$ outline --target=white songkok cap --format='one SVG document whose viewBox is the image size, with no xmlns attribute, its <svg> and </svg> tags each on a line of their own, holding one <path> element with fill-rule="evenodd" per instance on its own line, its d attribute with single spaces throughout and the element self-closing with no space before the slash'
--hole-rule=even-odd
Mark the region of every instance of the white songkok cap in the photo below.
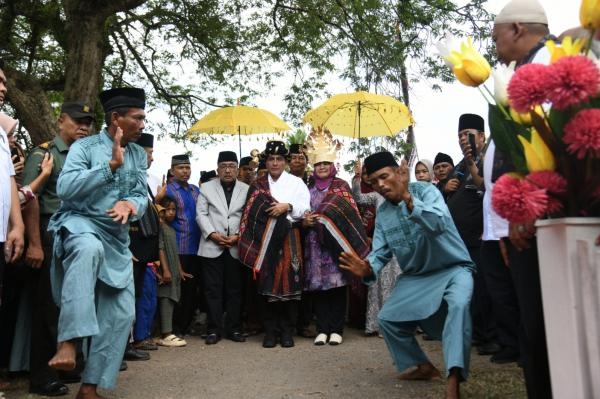
<svg viewBox="0 0 600 399">
<path fill-rule="evenodd" d="M 548 20 L 544 9 L 540 3 L 536 0 L 513 0 L 504 6 L 504 7 L 496 17 L 494 23 L 494 24 L 515 23 L 538 23 L 548 25 Z"/>
</svg>

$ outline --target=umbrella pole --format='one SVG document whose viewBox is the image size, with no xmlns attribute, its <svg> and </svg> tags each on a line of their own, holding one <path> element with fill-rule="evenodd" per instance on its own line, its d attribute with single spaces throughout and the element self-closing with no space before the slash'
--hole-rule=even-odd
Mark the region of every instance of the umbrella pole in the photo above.
<svg viewBox="0 0 600 399">
<path fill-rule="evenodd" d="M 358 138 L 360 141 L 361 133 L 361 103 L 362 102 L 358 101 L 358 111 L 357 109 L 358 117 Z"/>
<path fill-rule="evenodd" d="M 241 144 L 241 126 L 238 126 L 238 133 L 239 151 L 239 159 L 241 160 L 242 155 Z"/>
</svg>

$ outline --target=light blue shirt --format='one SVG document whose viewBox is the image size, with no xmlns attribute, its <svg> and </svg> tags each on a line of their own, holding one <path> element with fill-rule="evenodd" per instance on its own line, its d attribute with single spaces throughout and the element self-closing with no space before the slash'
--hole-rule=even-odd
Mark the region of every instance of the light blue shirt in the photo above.
<svg viewBox="0 0 600 399">
<path fill-rule="evenodd" d="M 393 290 L 379 314 L 379 319 L 395 321 L 423 320 L 435 313 L 439 308 L 448 283 L 457 275 L 466 272 L 470 274 L 475 267 L 463 242 L 458 233 L 448 209 L 439 190 L 432 183 L 422 182 L 412 182 L 408 188 L 412 196 L 413 209 L 410 213 L 404 203 L 395 205 L 387 200 L 378 208 L 373 243 L 373 250 L 368 258 L 374 273 L 365 279 L 365 283 L 373 283 L 377 275 L 395 254 L 403 272 L 399 277 Z M 462 293 L 470 297 L 471 292 Z"/>
<path fill-rule="evenodd" d="M 51 219 L 49 230 L 55 233 L 55 241 L 60 241 L 60 235 L 56 234 L 62 227 L 72 233 L 92 233 L 101 240 L 104 248 L 104 261 L 99 271 L 99 278 L 107 284 L 116 288 L 124 288 L 132 278 L 131 264 L 132 256 L 129 250 L 129 225 L 113 221 L 106 211 L 114 206 L 117 201 L 126 200 L 134 203 L 138 215 L 142 215 L 147 209 L 147 190 L 146 173 L 147 155 L 141 146 L 131 143 L 124 147 L 124 164 L 113 173 L 108 165 L 112 155 L 113 139 L 104 128 L 99 134 L 78 140 L 71 146 L 64 166 L 57 182 L 57 193 L 62 202 L 58 211 Z M 58 255 L 63 255 L 58 247 Z"/>
<path fill-rule="evenodd" d="M 414 182 L 409 184 L 409 191 L 412 195 L 413 209 L 410 213 L 403 201 L 396 206 L 387 200 L 378 208 L 376 218 L 372 253 L 367 257 L 376 275 L 391 259 L 395 255 L 405 275 L 416 275 L 429 273 L 433 271 L 459 266 L 474 268 L 474 265 L 462 240 L 459 235 L 452 218 L 440 192 L 433 184 L 422 182 Z M 374 277 L 365 281 L 374 281 Z"/>
</svg>

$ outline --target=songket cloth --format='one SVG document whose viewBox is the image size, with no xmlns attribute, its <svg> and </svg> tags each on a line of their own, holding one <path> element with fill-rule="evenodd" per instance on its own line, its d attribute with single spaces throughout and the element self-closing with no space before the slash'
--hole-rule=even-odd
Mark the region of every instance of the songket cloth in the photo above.
<svg viewBox="0 0 600 399">
<path fill-rule="evenodd" d="M 60 209 L 51 218 L 48 230 L 54 234 L 54 254 L 51 270 L 51 280 L 54 299 L 60 307 L 58 342 L 90 336 L 90 347 L 82 379 L 82 383 L 95 384 L 103 388 L 110 388 L 114 386 L 134 317 L 134 289 L 128 225 L 114 222 L 106 213 L 118 200 L 127 200 L 134 204 L 139 216 L 145 212 L 147 205 L 146 166 L 146 152 L 137 144 L 129 144 L 124 147 L 124 164 L 113 173 L 109 167 L 109 161 L 112 157 L 112 138 L 104 128 L 99 134 L 76 141 L 71 147 L 57 185 L 57 194 L 62 201 Z"/>
<path fill-rule="evenodd" d="M 277 218 L 269 217 L 266 211 L 273 203 L 278 202 L 271 194 L 268 180 L 265 176 L 256 180 L 250 187 L 246 203 L 240 224 L 240 240 L 238 244 L 239 260 L 244 264 L 252 268 L 257 282 L 258 293 L 268 297 L 268 301 L 299 300 L 302 290 L 302 283 L 303 265 L 300 229 L 298 224 L 293 225 L 286 215 L 282 215 Z"/>
<path fill-rule="evenodd" d="M 367 236 L 359 214 L 357 206 L 347 183 L 341 179 L 334 178 L 327 190 L 319 190 L 315 185 L 309 188 L 311 196 L 311 207 L 319 215 L 318 224 L 307 230 L 305 238 L 305 268 L 304 289 L 308 291 L 323 291 L 348 285 L 353 277 L 339 268 L 339 255 L 342 251 L 355 253 L 362 258 L 369 253 L 370 248 Z"/>
<path fill-rule="evenodd" d="M 427 358 L 419 346 L 414 336 L 417 325 L 421 325 L 425 332 L 437 338 L 441 338 L 447 372 L 454 367 L 460 368 L 462 378 L 466 379 L 468 375 L 471 335 L 471 323 L 469 307 L 473 286 L 472 273 L 474 265 L 464 244 L 457 231 L 447 207 L 439 191 L 429 183 L 416 182 L 408 184 L 413 202 L 413 209 L 410 213 L 404 203 L 394 204 L 387 201 L 378 208 L 372 251 L 368 258 L 374 273 L 365 279 L 365 283 L 372 284 L 383 267 L 395 256 L 403 270 L 390 296 L 383 306 L 378 316 L 380 327 L 398 370 L 401 371 L 409 367 L 427 362 Z"/>
</svg>

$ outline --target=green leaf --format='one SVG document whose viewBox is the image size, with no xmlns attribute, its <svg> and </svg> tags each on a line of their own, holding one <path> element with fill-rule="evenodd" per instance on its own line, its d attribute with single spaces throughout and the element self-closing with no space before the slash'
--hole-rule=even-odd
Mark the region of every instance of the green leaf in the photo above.
<svg viewBox="0 0 600 399">
<path fill-rule="evenodd" d="M 517 136 L 522 135 L 529 141 L 531 135 L 528 129 L 524 126 L 517 123 L 510 119 L 495 105 L 490 104 L 488 117 L 491 137 L 494 141 L 497 148 L 506 153 L 510 154 L 517 172 L 522 173 L 527 173 L 527 168 L 523 148 Z"/>
</svg>

